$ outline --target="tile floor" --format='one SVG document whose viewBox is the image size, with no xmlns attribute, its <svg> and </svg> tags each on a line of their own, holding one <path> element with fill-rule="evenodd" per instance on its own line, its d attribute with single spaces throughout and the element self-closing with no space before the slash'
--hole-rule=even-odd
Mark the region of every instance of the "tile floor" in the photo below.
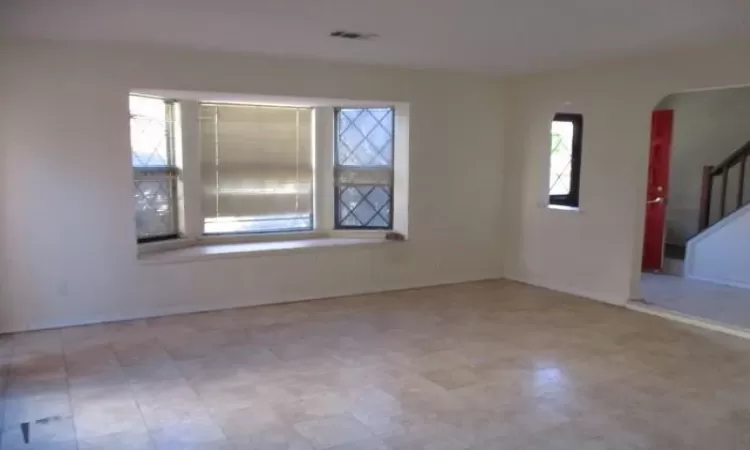
<svg viewBox="0 0 750 450">
<path fill-rule="evenodd" d="M 744 289 L 712 283 L 688 279 L 677 276 L 657 274 L 643 274 L 641 280 L 641 290 L 645 303 L 680 313 L 750 330 L 750 289 Z"/>
<path fill-rule="evenodd" d="M 430 450 L 488 449 L 575 450 L 700 449 L 750 449 L 750 341 L 705 332 L 627 310 L 512 282 L 483 282 L 415 290 L 44 331 L 0 337 L 3 377 L 1 449 L 81 449 Z M 24 426 L 30 442 L 24 443 Z"/>
</svg>

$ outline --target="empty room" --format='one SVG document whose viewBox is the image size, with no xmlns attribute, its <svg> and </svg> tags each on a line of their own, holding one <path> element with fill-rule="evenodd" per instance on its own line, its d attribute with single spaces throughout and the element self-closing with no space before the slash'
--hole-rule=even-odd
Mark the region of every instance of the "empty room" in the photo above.
<svg viewBox="0 0 750 450">
<path fill-rule="evenodd" d="M 605 4 L 592 0 L 210 0 L 0 0 L 0 450 L 216 450 L 749 450 L 750 441 L 750 324 L 748 207 L 750 111 L 750 2 L 732 1 L 637 0 Z"/>
</svg>

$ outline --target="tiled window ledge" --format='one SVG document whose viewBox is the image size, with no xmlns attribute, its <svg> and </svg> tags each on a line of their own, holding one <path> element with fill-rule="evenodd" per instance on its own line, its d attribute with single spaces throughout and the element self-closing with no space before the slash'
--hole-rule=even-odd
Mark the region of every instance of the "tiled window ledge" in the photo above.
<svg viewBox="0 0 750 450">
<path fill-rule="evenodd" d="M 171 264 L 216 259 L 258 256 L 266 254 L 293 253 L 323 248 L 371 245 L 392 245 L 398 241 L 388 241 L 382 238 L 347 238 L 325 237 L 319 238 L 266 242 L 234 243 L 201 243 L 181 248 L 152 251 L 140 254 L 138 258 L 142 264 Z"/>
</svg>

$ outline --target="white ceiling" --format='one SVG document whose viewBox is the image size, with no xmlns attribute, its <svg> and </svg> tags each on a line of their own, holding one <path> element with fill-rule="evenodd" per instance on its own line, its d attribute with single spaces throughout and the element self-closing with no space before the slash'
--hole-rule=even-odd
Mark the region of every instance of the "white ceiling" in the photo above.
<svg viewBox="0 0 750 450">
<path fill-rule="evenodd" d="M 531 71 L 642 52 L 726 41 L 750 40 L 750 0 L 320 0 L 0 0 L 0 34 L 73 40 L 169 45 L 190 48 L 301 56 L 326 59 L 504 74 Z M 380 37 L 371 41 L 348 41 L 331 38 L 327 34 L 336 29 L 378 33 Z"/>
</svg>

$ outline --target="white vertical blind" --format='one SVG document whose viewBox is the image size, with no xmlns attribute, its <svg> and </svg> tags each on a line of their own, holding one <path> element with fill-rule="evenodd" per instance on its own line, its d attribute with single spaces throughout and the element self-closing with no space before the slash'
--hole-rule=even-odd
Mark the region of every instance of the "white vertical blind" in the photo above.
<svg viewBox="0 0 750 450">
<path fill-rule="evenodd" d="M 310 228 L 312 224 L 312 183 L 313 179 L 312 146 L 312 109 L 247 105 L 202 104 L 200 109 L 201 129 L 201 174 L 203 186 L 203 209 L 207 232 L 252 232 Z"/>
</svg>

